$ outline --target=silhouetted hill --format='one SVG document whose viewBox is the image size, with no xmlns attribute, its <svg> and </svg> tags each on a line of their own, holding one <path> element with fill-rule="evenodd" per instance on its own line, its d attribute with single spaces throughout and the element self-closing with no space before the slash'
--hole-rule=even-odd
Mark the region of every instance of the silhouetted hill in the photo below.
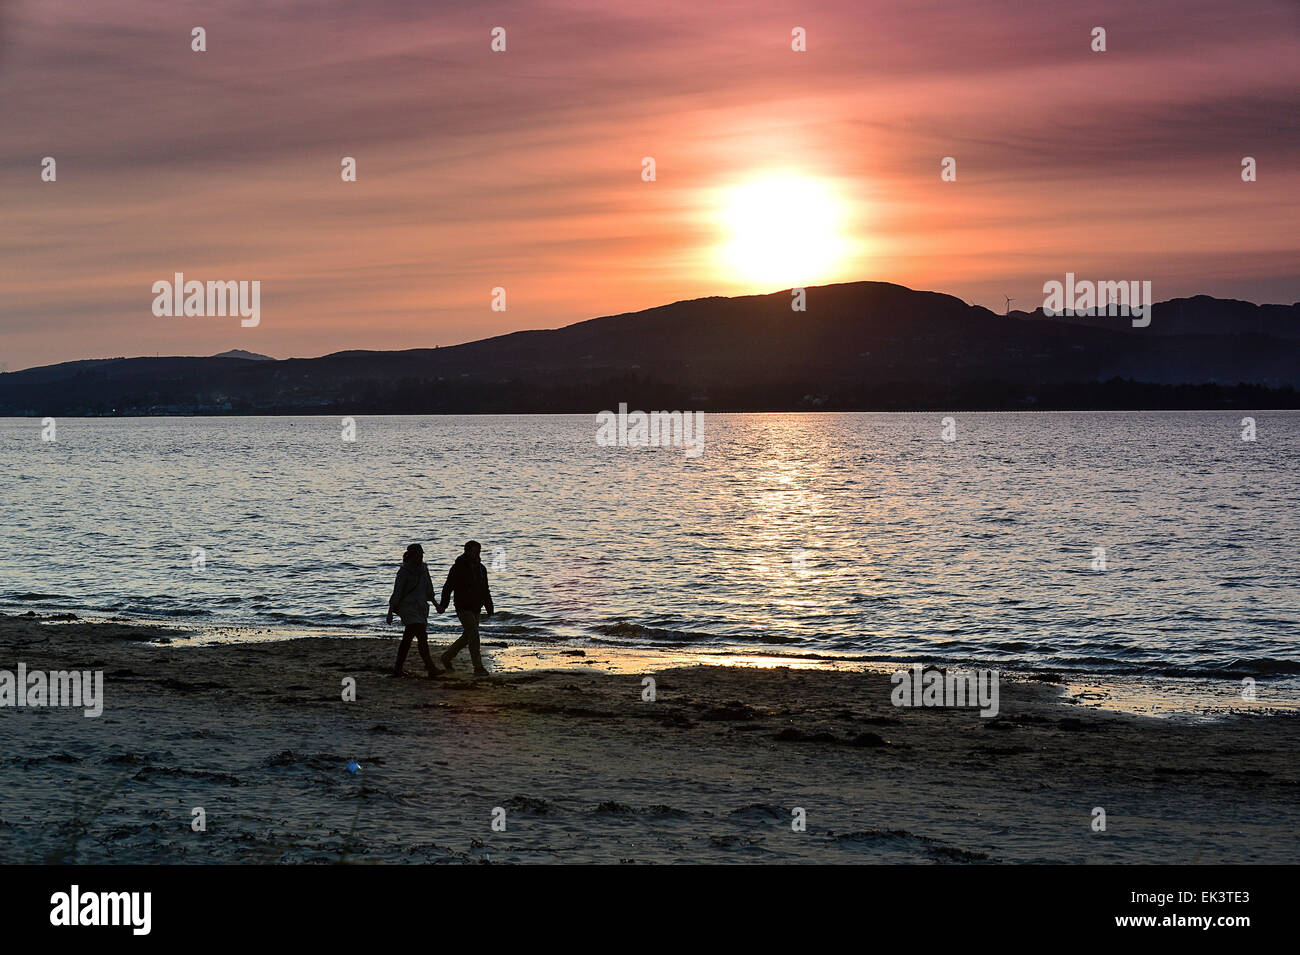
<svg viewBox="0 0 1300 955">
<path fill-rule="evenodd" d="M 1150 327 L 1134 330 L 1127 318 L 1047 319 L 1039 312 L 1003 316 L 940 293 L 916 291 L 888 283 L 865 282 L 808 288 L 806 312 L 792 312 L 790 293 L 685 301 L 643 311 L 593 319 L 553 330 L 523 331 L 451 347 L 390 352 L 346 351 L 311 359 L 274 360 L 259 356 L 118 359 L 74 362 L 0 375 L 0 415 L 279 413 L 594 412 L 625 401 L 635 408 L 738 410 L 961 408 L 1293 406 L 1299 381 L 1300 306 L 1262 305 L 1200 296 L 1155 304 Z"/>
<path fill-rule="evenodd" d="M 1300 342 L 1300 303 L 1289 305 L 1257 305 L 1249 302 L 1199 295 L 1189 298 L 1177 298 L 1158 304 L 1161 320 L 1144 329 L 1131 329 L 1134 334 L 1141 333 L 1162 336 L 1188 335 L 1201 336 L 1224 334 L 1239 335 L 1253 334 Z M 1118 319 L 1106 317 L 1045 317 L 1042 308 L 1030 313 L 1014 311 L 1010 315 L 1023 319 L 1044 320 L 1094 327 L 1118 327 Z"/>
<path fill-rule="evenodd" d="M 242 349 L 232 349 L 211 357 L 220 358 L 238 358 L 265 361 L 271 361 L 276 360 L 269 356 L 258 354 Z"/>
</svg>

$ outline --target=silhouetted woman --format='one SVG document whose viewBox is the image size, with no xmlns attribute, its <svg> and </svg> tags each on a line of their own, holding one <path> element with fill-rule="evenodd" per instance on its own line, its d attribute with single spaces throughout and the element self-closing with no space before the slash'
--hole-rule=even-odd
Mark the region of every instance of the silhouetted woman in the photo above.
<svg viewBox="0 0 1300 955">
<path fill-rule="evenodd" d="M 404 553 L 402 567 L 398 570 L 386 620 L 391 624 L 395 612 L 405 625 L 403 635 L 392 676 L 404 676 L 403 666 L 413 638 L 417 638 L 419 652 L 430 678 L 437 676 L 439 672 L 434 664 L 429 651 L 427 639 L 428 604 L 436 599 L 428 569 L 424 562 L 421 544 L 411 544 Z"/>
</svg>

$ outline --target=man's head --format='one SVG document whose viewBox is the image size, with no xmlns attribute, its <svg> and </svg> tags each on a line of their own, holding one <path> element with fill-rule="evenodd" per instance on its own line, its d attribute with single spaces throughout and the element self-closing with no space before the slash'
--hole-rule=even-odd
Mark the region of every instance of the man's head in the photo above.
<svg viewBox="0 0 1300 955">
<path fill-rule="evenodd" d="M 423 550 L 421 545 L 417 543 L 412 543 L 405 551 L 403 559 L 407 562 L 419 563 L 423 562 Z"/>
<path fill-rule="evenodd" d="M 471 540 L 464 544 L 464 553 L 473 559 L 478 559 L 481 551 L 480 545 L 477 541 Z"/>
</svg>

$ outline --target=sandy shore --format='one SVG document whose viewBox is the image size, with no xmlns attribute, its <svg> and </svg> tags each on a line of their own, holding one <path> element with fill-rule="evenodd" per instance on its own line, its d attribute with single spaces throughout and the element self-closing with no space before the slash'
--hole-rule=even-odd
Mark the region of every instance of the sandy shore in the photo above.
<svg viewBox="0 0 1300 955">
<path fill-rule="evenodd" d="M 1042 681 L 1002 682 L 1000 715 L 987 720 L 968 710 L 895 708 L 882 673 L 702 666 L 655 671 L 657 700 L 642 701 L 642 674 L 608 674 L 586 666 L 506 672 L 482 681 L 462 673 L 436 680 L 388 678 L 396 639 L 320 639 L 183 647 L 149 643 L 166 632 L 139 626 L 0 617 L 0 670 L 103 670 L 105 707 L 98 719 L 67 708 L 0 708 L 0 862 L 501 862 L 823 862 L 1290 863 L 1300 854 L 1300 717 L 1241 714 L 1210 723 L 1152 719 L 1067 704 L 1059 687 Z M 1107 831 L 1092 831 L 1093 807 L 1106 811 Z M 794 808 L 806 810 L 806 832 L 791 831 Z M 195 807 L 203 808 L 207 831 L 192 831 Z M 344 679 L 356 680 L 356 700 L 342 700 Z M 504 810 L 505 832 L 491 827 L 497 809 Z"/>
</svg>

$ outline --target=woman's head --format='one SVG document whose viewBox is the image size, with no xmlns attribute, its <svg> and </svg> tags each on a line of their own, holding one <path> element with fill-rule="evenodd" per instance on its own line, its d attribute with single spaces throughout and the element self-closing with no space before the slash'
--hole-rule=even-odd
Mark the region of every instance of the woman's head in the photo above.
<svg viewBox="0 0 1300 955">
<path fill-rule="evenodd" d="M 417 543 L 412 543 L 406 550 L 403 557 L 404 562 L 411 563 L 423 563 L 423 550 L 421 545 Z"/>
</svg>

